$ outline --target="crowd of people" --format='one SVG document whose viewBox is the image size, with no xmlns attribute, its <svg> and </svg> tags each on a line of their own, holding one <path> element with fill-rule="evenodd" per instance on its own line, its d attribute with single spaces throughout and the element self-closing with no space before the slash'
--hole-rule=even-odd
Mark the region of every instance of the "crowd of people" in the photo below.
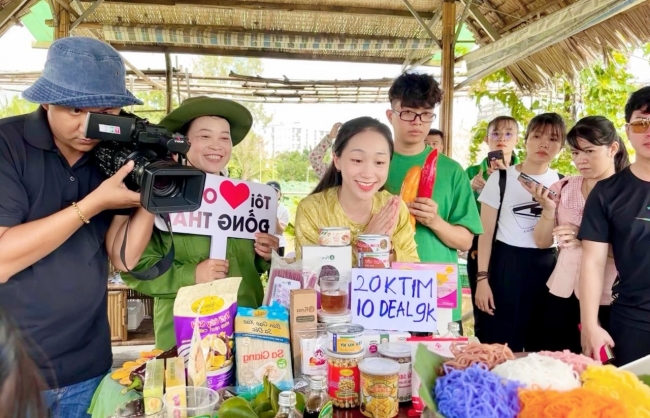
<svg viewBox="0 0 650 418">
<path fill-rule="evenodd" d="M 336 123 L 309 157 L 320 183 L 298 206 L 295 220 L 296 256 L 300 259 L 302 246 L 317 243 L 319 227 L 349 227 L 354 237 L 363 233 L 386 234 L 392 238 L 391 260 L 457 264 L 459 252 L 467 252 L 477 337 L 486 343 L 507 343 L 514 351 L 569 350 L 595 356 L 604 344 L 613 348 L 616 365 L 625 364 L 650 354 L 650 285 L 646 272 L 650 264 L 645 245 L 650 242 L 650 148 L 650 86 L 632 93 L 624 110 L 627 137 L 637 155 L 630 165 L 626 147 L 611 121 L 595 114 L 582 119 L 567 131 L 566 122 L 556 113 L 537 114 L 524 129 L 522 151 L 516 151 L 520 138 L 518 122 L 507 115 L 489 121 L 485 141 L 491 152 L 480 164 L 466 169 L 444 154 L 444 133 L 431 128 L 443 93 L 432 75 L 404 72 L 390 87 L 386 114 Z M 140 206 L 140 196 L 123 185 L 134 164 L 128 163 L 107 180 L 92 159 L 98 141 L 85 137 L 85 123 L 88 112 L 120 115 L 126 106 L 143 104 L 126 89 L 124 64 L 119 54 L 107 44 L 91 38 L 75 37 L 56 40 L 49 49 L 43 74 L 22 96 L 40 105 L 37 111 L 0 120 L 0 278 L 0 416 L 38 418 L 46 416 L 84 417 L 97 386 L 112 366 L 106 289 L 109 260 L 121 271 L 143 270 L 161 261 L 173 240 L 175 253 L 171 269 L 153 280 L 142 281 L 127 273 L 121 276 L 130 287 L 154 298 L 155 347 L 165 350 L 175 345 L 172 309 L 179 288 L 233 276 L 242 277 L 237 304 L 248 307 L 260 307 L 264 293 L 260 275 L 269 269 L 273 251 L 282 253 L 286 245 L 282 235 L 289 222 L 288 210 L 280 208 L 276 230 L 252 240 L 228 238 L 225 260 L 209 259 L 209 237 L 171 234 L 154 228 L 154 216 Z M 232 149 L 244 140 L 254 121 L 245 106 L 227 99 L 197 97 L 188 99 L 160 122 L 167 130 L 185 135 L 191 145 L 184 162 L 206 173 L 226 176 Z M 433 149 L 438 149 L 434 192 L 407 204 L 398 197 L 407 172 L 414 166 L 422 166 Z M 580 175 L 564 177 L 549 166 L 567 144 Z M 280 183 L 270 181 L 269 185 L 281 196 Z"/>
</svg>

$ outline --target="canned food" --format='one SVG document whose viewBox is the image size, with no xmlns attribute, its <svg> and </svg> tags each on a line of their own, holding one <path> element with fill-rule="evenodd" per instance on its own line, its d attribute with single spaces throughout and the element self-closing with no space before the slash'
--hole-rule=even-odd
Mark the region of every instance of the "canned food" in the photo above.
<svg viewBox="0 0 650 418">
<path fill-rule="evenodd" d="M 381 357 L 391 359 L 397 361 L 400 365 L 398 380 L 398 402 L 407 402 L 411 401 L 412 395 L 412 377 L 411 346 L 405 343 L 391 342 L 379 344 L 378 351 Z"/>
<path fill-rule="evenodd" d="M 351 233 L 349 228 L 339 227 L 325 227 L 319 229 L 319 245 L 324 246 L 345 246 L 350 245 L 350 239 Z"/>
<path fill-rule="evenodd" d="M 358 364 L 363 358 L 365 354 L 364 350 L 355 354 L 346 354 L 334 353 L 328 350 L 326 352 L 327 361 L 328 393 L 334 406 L 341 408 L 353 408 L 359 406 L 360 372 L 359 374 Z"/>
<path fill-rule="evenodd" d="M 363 351 L 363 340 L 362 338 L 364 327 L 356 324 L 336 324 L 327 326 L 328 342 L 328 349 L 335 353 L 345 353 L 349 354 L 356 353 Z"/>
<path fill-rule="evenodd" d="M 358 253 L 358 263 L 360 268 L 390 268 L 390 253 L 384 253 L 375 252 L 371 253 Z"/>
<path fill-rule="evenodd" d="M 357 239 L 356 248 L 358 253 L 371 253 L 375 252 L 384 253 L 389 253 L 390 251 L 391 239 L 386 235 L 378 235 L 368 234 L 366 235 L 360 235 Z"/>
<path fill-rule="evenodd" d="M 360 409 L 363 415 L 373 418 L 392 418 L 398 415 L 398 375 L 400 366 L 398 362 L 385 358 L 368 358 L 363 360 L 359 363 L 360 379 L 360 397 L 361 405 Z"/>
</svg>

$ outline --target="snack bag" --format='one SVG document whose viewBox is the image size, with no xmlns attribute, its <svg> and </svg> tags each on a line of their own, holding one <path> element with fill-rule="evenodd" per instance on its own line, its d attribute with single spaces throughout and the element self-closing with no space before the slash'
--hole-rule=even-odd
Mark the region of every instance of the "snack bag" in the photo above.
<svg viewBox="0 0 650 418">
<path fill-rule="evenodd" d="M 189 384 L 195 386 L 205 385 L 211 389 L 216 390 L 233 385 L 234 347 L 233 341 L 234 327 L 234 322 L 237 311 L 237 294 L 242 278 L 238 277 L 218 280 L 208 283 L 180 288 L 174 304 L 174 324 L 178 349 L 178 355 L 184 357 L 187 367 Z M 205 380 L 201 371 L 205 370 Z"/>
<path fill-rule="evenodd" d="M 238 308 L 235 331 L 237 362 L 237 385 L 250 390 L 262 385 L 265 376 L 281 390 L 289 390 L 293 384 L 292 365 L 288 316 L 288 310 L 275 302 L 270 306 L 263 306 L 258 309 L 244 308 Z"/>
</svg>

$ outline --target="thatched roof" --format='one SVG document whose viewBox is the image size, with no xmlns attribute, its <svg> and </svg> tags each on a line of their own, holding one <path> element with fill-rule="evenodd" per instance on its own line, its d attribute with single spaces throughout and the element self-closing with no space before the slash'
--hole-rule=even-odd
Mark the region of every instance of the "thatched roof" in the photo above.
<svg viewBox="0 0 650 418">
<path fill-rule="evenodd" d="M 430 58 L 439 51 L 441 0 L 104 0 L 99 3 L 74 0 L 49 0 L 64 4 L 73 11 L 73 19 L 82 14 L 83 21 L 74 23 L 73 35 L 94 36 L 107 41 L 120 50 L 188 53 L 406 64 L 431 64 Z M 505 66 L 520 87 L 531 89 L 543 86 L 551 75 L 570 74 L 609 51 L 650 41 L 650 2 L 642 0 L 463 0 L 456 3 L 457 19 L 463 18 L 481 47 L 457 59 L 466 63 L 468 79 L 458 87 Z M 0 0 L 0 35 L 26 13 L 35 0 Z M 417 20 L 411 12 L 416 12 L 421 19 Z M 425 21 L 430 30 L 424 28 Z"/>
</svg>

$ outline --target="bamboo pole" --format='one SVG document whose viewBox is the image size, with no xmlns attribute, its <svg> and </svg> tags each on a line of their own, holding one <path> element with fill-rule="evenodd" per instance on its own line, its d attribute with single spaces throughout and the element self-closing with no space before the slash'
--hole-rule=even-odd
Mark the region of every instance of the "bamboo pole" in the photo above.
<svg viewBox="0 0 650 418">
<path fill-rule="evenodd" d="M 171 63 L 171 57 L 169 53 L 165 53 L 166 75 L 166 108 L 168 114 L 173 110 L 173 71 Z"/>
<path fill-rule="evenodd" d="M 443 24 L 442 37 L 442 58 L 441 62 L 442 72 L 442 86 L 443 94 L 440 115 L 440 127 L 444 136 L 444 150 L 446 155 L 451 157 L 453 146 L 452 141 L 454 85 L 454 66 L 455 62 L 454 49 L 456 14 L 456 7 L 455 0 L 444 0 L 442 7 L 442 20 Z"/>
</svg>

